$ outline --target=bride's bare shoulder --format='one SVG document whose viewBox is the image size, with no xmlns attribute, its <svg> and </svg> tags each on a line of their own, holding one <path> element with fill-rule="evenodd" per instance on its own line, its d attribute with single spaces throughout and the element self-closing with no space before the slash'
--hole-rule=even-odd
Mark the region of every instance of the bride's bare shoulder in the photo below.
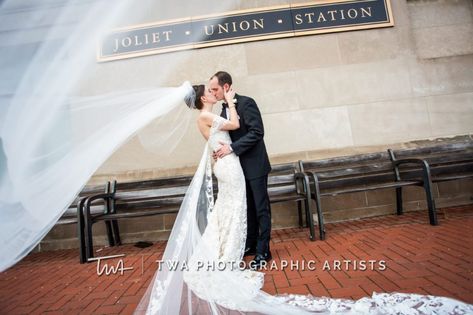
<svg viewBox="0 0 473 315">
<path fill-rule="evenodd" d="M 198 121 L 200 124 L 204 124 L 210 126 L 212 125 L 213 119 L 214 119 L 216 115 L 210 112 L 202 112 L 199 114 Z"/>
</svg>

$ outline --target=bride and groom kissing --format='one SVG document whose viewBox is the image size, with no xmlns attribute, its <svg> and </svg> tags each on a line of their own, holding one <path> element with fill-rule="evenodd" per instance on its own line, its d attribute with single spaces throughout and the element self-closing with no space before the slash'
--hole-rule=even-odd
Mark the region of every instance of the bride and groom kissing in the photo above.
<svg viewBox="0 0 473 315">
<path fill-rule="evenodd" d="M 449 298 L 402 293 L 379 293 L 356 301 L 308 295 L 270 295 L 263 290 L 264 274 L 255 270 L 263 268 L 272 259 L 270 249 L 271 213 L 267 187 L 268 175 L 271 169 L 263 138 L 264 130 L 261 114 L 254 100 L 248 97 L 236 94 L 232 87 L 232 77 L 227 72 L 219 71 L 211 77 L 208 85 L 189 85 L 185 101 L 190 108 L 200 110 L 196 125 L 207 142 L 201 160 L 178 213 L 163 255 L 162 260 L 187 262 L 185 270 L 163 269 L 157 271 L 134 314 L 286 314 L 290 315 L 313 314 L 458 314 L 473 312 L 473 306 Z M 255 255 L 248 268 L 201 268 L 216 263 L 239 264 L 245 255 Z M 218 194 L 214 203 L 213 197 L 212 172 L 218 180 Z M 224 101 L 220 116 L 213 113 L 213 106 L 219 101 Z M 211 164 L 212 156 L 214 161 L 212 169 Z"/>
<path fill-rule="evenodd" d="M 233 82 L 230 74 L 221 70 L 211 77 L 208 86 L 202 85 L 194 85 L 195 103 L 190 106 L 201 111 L 197 122 L 199 130 L 208 141 L 210 148 L 213 152 L 214 166 L 214 173 L 218 181 L 218 195 L 208 225 L 213 224 L 217 226 L 216 233 L 219 241 L 214 244 L 219 247 L 220 259 L 227 261 L 240 261 L 243 256 L 255 256 L 249 265 L 253 269 L 258 269 L 272 258 L 270 250 L 271 216 L 270 203 L 267 189 L 268 175 L 271 170 L 270 164 L 264 141 L 264 128 L 261 114 L 256 103 L 252 98 L 234 93 L 232 86 Z M 219 101 L 223 101 L 221 115 L 218 116 L 212 113 L 213 106 Z M 214 225 L 207 233 L 211 233 L 215 229 Z"/>
</svg>

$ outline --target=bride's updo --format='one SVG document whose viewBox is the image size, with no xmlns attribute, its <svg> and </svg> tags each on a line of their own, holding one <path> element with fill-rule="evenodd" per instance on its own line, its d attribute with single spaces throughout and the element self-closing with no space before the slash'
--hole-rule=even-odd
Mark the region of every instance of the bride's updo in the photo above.
<svg viewBox="0 0 473 315">
<path fill-rule="evenodd" d="M 203 106 L 202 100 L 201 99 L 203 95 L 204 97 L 205 91 L 205 85 L 194 85 L 192 86 L 193 90 L 192 97 L 188 97 L 184 100 L 189 108 L 193 109 L 195 108 L 200 110 Z"/>
</svg>

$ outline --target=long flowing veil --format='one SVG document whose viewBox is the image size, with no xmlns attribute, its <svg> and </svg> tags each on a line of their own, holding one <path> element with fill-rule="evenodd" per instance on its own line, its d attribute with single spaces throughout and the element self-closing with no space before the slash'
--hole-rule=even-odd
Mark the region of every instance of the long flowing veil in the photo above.
<svg viewBox="0 0 473 315">
<path fill-rule="evenodd" d="M 5 31 L 2 36 L 9 45 L 0 46 L 0 64 L 2 76 L 0 85 L 0 271 L 7 269 L 31 251 L 54 225 L 92 175 L 116 149 L 141 129 L 159 117 L 165 120 L 168 113 L 186 109 L 182 99 L 192 90 L 189 82 L 173 88 L 150 87 L 131 88 L 94 96 L 80 96 L 80 83 L 96 68 L 95 53 L 96 43 L 100 34 L 111 27 L 134 4 L 128 1 L 119 1 L 112 4 L 108 1 L 83 1 L 69 0 L 57 2 L 47 1 L 41 2 L 8 0 L 0 3 L 0 24 Z M 175 130 L 184 130 L 192 114 L 186 110 L 180 117 L 180 124 L 155 136 L 160 139 L 151 143 L 156 150 L 169 150 L 169 138 Z M 22 21 L 14 20 L 19 16 L 24 17 Z"/>
<path fill-rule="evenodd" d="M 42 130 L 41 122 L 28 123 L 22 115 L 10 114 L 2 132 L 2 138 L 5 162 L 1 170 L 0 203 L 1 208 L 0 217 L 0 270 L 4 270 L 27 254 L 44 236 L 52 227 L 95 171 L 119 146 L 155 117 L 163 115 L 177 106 L 182 105 L 182 99 L 191 86 L 187 83 L 178 88 L 170 89 L 158 89 L 127 91 L 126 95 L 108 95 L 72 101 L 68 105 L 70 110 L 57 113 L 56 119 Z M 51 125 L 62 124 L 61 130 L 51 129 Z M 28 139 L 41 134 L 39 140 Z M 86 124 L 88 128 L 79 128 L 80 124 Z M 47 139 L 47 144 L 41 143 Z"/>
</svg>

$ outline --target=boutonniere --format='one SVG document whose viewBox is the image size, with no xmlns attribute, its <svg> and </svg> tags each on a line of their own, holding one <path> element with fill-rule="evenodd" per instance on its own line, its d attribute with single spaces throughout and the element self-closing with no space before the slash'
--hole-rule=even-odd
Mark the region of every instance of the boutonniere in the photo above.
<svg viewBox="0 0 473 315">
<path fill-rule="evenodd" d="M 232 100 L 235 105 L 237 103 L 237 99 L 235 98 Z"/>
</svg>

